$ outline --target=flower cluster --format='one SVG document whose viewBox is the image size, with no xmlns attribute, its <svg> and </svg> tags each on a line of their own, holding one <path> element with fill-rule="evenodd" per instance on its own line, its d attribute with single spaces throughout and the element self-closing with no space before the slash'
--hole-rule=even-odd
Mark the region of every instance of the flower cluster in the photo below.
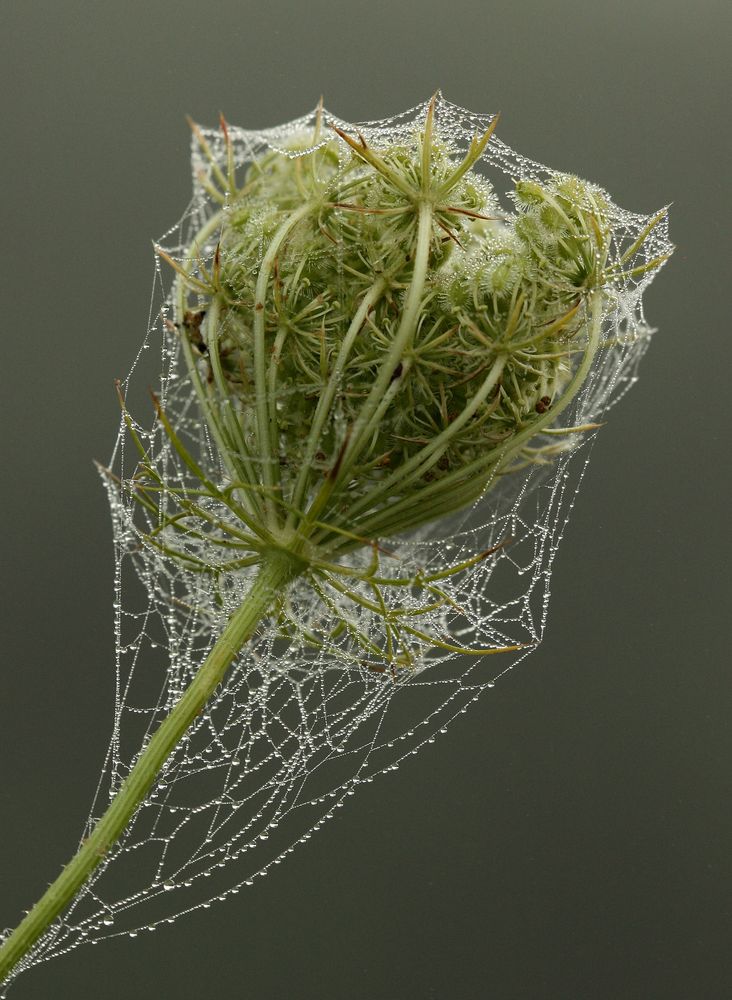
<svg viewBox="0 0 732 1000">
<path fill-rule="evenodd" d="M 602 191 L 574 177 L 556 174 L 545 183 L 522 179 L 514 184 L 512 212 L 504 212 L 491 185 L 474 169 L 491 138 L 497 118 L 460 158 L 434 130 L 434 98 L 420 127 L 402 141 L 379 148 L 316 117 L 313 132 L 291 136 L 286 150 L 272 150 L 248 164 L 240 180 L 231 154 L 224 171 L 197 132 L 212 167 L 204 181 L 221 207 L 190 246 L 187 259 L 175 265 L 180 275 L 176 322 L 208 421 L 251 524 L 261 524 L 260 542 L 303 552 L 326 551 L 331 559 L 368 540 L 402 533 L 475 501 L 501 472 L 528 461 L 541 461 L 544 449 L 529 446 L 577 394 L 598 349 L 608 290 L 629 266 L 611 258 L 612 232 Z M 215 253 L 204 264 L 202 247 L 216 235 Z"/>
</svg>

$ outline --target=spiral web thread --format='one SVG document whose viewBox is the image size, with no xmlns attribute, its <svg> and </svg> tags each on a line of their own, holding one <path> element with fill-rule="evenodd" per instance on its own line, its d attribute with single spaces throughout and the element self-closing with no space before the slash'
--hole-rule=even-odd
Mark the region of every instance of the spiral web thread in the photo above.
<svg viewBox="0 0 732 1000">
<path fill-rule="evenodd" d="M 109 851 L 75 902 L 21 963 L 14 974 L 84 943 L 144 931 L 235 894 L 281 862 L 337 812 L 361 785 L 393 770 L 435 738 L 540 643 L 546 624 L 552 566 L 591 450 L 594 431 L 541 440 L 557 446 L 553 461 L 506 475 L 473 507 L 403 539 L 394 539 L 350 556 L 354 567 L 378 559 L 381 576 L 415 577 L 415 587 L 382 587 L 386 610 L 412 608 L 420 631 L 449 644 L 485 649 L 521 644 L 516 651 L 472 658 L 412 637 L 409 660 L 398 666 L 382 662 L 353 638 L 358 631 L 378 650 L 385 647 L 383 618 L 344 597 L 328 607 L 306 582 L 296 583 L 287 599 L 288 639 L 272 617 L 239 655 L 220 688 L 167 763 L 154 788 L 117 845 Z M 187 685 L 252 582 L 252 569 L 229 572 L 213 588 L 210 575 L 185 568 L 141 540 L 150 528 L 134 501 L 116 485 L 132 476 L 139 458 L 122 420 L 111 464 L 116 480 L 106 476 L 116 543 L 116 678 L 113 733 L 85 832 L 90 830 L 130 770 L 141 748 Z M 565 428 L 599 420 L 633 383 L 649 337 L 640 299 L 652 271 L 616 283 L 603 327 L 604 345 L 582 390 L 560 422 Z M 127 400 L 147 384 L 141 373 L 150 348 L 160 350 L 159 399 L 176 432 L 216 479 L 223 477 L 180 353 L 180 341 L 168 322 L 171 275 L 157 262 L 149 332 L 123 389 Z M 169 256 L 179 258 L 211 213 L 211 201 L 200 179 L 206 166 L 198 142 L 193 143 L 194 196 L 184 216 L 161 242 Z M 264 132 L 228 128 L 237 167 L 272 149 L 286 151 L 291 138 L 312 129 L 316 113 Z M 480 165 L 499 194 L 518 178 L 545 181 L 554 173 L 514 152 L 494 136 Z M 472 114 L 437 98 L 435 131 L 455 152 L 464 154 L 474 134 L 484 132 L 494 116 Z M 390 120 L 351 125 L 323 111 L 323 120 L 354 134 L 357 129 L 373 148 L 408 139 L 424 117 L 426 104 Z M 190 490 L 197 485 L 157 421 L 151 431 L 133 426 L 166 483 Z M 615 260 L 644 233 L 651 219 L 610 206 Z M 491 554 L 438 582 L 444 600 L 436 601 L 418 581 L 489 550 Z M 663 219 L 641 248 L 648 261 L 670 249 Z M 214 157 L 223 166 L 228 152 L 220 131 L 201 131 Z M 197 558 L 212 566 L 225 561 L 225 552 L 209 542 L 198 542 Z M 352 588 L 371 601 L 374 592 L 357 580 Z M 212 258 L 214 244 L 200 249 L 204 260 Z M 331 634 L 340 617 L 349 625 Z"/>
</svg>

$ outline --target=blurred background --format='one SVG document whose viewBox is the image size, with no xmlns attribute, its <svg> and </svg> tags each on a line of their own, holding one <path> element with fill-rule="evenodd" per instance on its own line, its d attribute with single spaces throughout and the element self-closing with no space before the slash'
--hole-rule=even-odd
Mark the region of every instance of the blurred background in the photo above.
<svg viewBox="0 0 732 1000">
<path fill-rule="evenodd" d="M 729 556 L 729 224 L 727 215 L 731 10 L 722 0 L 618 0 L 611 4 L 493 0 L 331 2 L 143 0 L 5 0 L 1 10 L 3 338 L 0 380 L 2 489 L 0 731 L 0 925 L 14 925 L 75 849 L 110 734 L 113 702 L 112 544 L 106 501 L 91 459 L 108 460 L 119 420 L 112 380 L 127 374 L 147 326 L 155 240 L 178 219 L 190 199 L 189 132 L 183 116 L 214 125 L 220 113 L 248 129 L 273 125 L 306 113 L 323 94 L 327 108 L 348 121 L 386 117 L 426 100 L 439 86 L 449 100 L 478 112 L 501 112 L 500 137 L 527 156 L 598 182 L 626 209 L 648 213 L 670 202 L 675 255 L 646 295 L 647 319 L 658 329 L 635 387 L 602 430 L 554 571 L 549 627 L 544 645 L 433 747 L 355 797 L 334 822 L 247 892 L 148 936 L 79 949 L 20 978 L 12 1000 L 235 997 L 262 1000 L 611 1000 L 721 1000 L 731 995 L 730 804 Z"/>
</svg>

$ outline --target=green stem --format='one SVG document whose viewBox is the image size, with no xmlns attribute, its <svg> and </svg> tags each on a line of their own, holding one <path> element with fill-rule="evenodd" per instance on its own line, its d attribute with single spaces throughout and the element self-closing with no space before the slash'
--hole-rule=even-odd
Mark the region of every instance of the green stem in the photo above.
<svg viewBox="0 0 732 1000">
<path fill-rule="evenodd" d="M 248 451 L 242 447 L 243 435 L 239 430 L 236 435 L 236 446 L 229 445 L 224 426 L 220 423 L 216 403 L 208 387 L 204 387 L 198 367 L 199 358 L 195 357 L 189 338 L 184 335 L 181 339 L 184 361 L 208 428 L 217 446 L 218 452 L 232 482 L 242 481 L 251 485 L 257 483 L 250 466 Z M 198 246 L 202 247 L 224 223 L 225 214 L 223 210 L 216 213 L 193 237 L 184 260 L 184 269 L 190 273 L 194 272 Z M 255 493 L 243 489 L 235 491 L 238 501 L 250 515 L 261 517 L 261 511 L 255 509 L 258 505 Z M 181 324 L 187 308 L 187 292 L 184 280 L 179 276 L 177 280 L 176 297 L 176 318 Z M 219 332 L 208 316 L 208 328 L 211 332 L 212 345 L 208 345 L 210 349 L 212 369 L 218 360 L 218 344 L 217 339 Z M 217 314 L 219 307 L 217 302 L 214 309 Z M 209 314 L 214 303 L 212 298 Z M 226 392 L 222 399 L 228 399 Z"/>
<path fill-rule="evenodd" d="M 232 481 L 247 480 L 235 460 L 236 451 L 230 445 L 220 421 L 215 403 L 203 384 L 198 366 L 199 358 L 194 357 L 193 350 L 188 336 L 184 334 L 181 338 L 181 344 L 186 367 L 208 428 L 217 446 L 217 450 L 229 476 Z M 184 280 L 179 277 L 177 281 L 176 308 L 176 317 L 181 324 L 187 308 L 187 293 Z M 244 491 L 240 491 L 239 500 L 250 514 L 254 513 L 251 502 L 251 496 Z M 198 235 L 190 247 L 196 246 L 196 241 L 209 237 L 212 226 L 210 222 Z M 190 249 L 185 265 L 191 269 L 194 254 Z M 213 335 L 217 337 L 218 331 L 213 329 Z"/>
<path fill-rule="evenodd" d="M 231 477 L 233 481 L 240 480 L 251 485 L 257 484 L 257 479 L 252 468 L 251 457 L 240 420 L 233 403 L 229 386 L 222 368 L 219 342 L 224 332 L 220 317 L 221 309 L 221 297 L 215 294 L 210 300 L 205 321 L 206 325 L 206 342 L 214 381 L 215 393 L 209 389 L 209 397 L 212 410 L 220 412 L 221 422 L 219 429 L 221 438 L 227 440 L 227 470 L 232 468 L 236 474 Z M 247 490 L 238 490 L 237 495 L 244 494 L 243 505 L 251 513 L 251 496 L 246 496 Z"/>
<path fill-rule="evenodd" d="M 300 472 L 292 496 L 293 510 L 288 519 L 287 527 L 292 528 L 298 515 L 297 511 L 302 504 L 312 471 L 312 465 L 323 430 L 330 415 L 333 401 L 340 386 L 347 361 L 357 337 L 369 313 L 383 294 L 387 286 L 387 280 L 380 275 L 363 297 L 344 337 L 336 360 L 325 387 L 320 395 L 311 426 L 303 457 Z"/>
<path fill-rule="evenodd" d="M 428 200 L 419 202 L 416 242 L 413 273 L 400 323 L 388 352 L 381 364 L 371 389 L 354 423 L 350 440 L 343 456 L 334 486 L 339 486 L 349 477 L 352 468 L 394 396 L 399 390 L 404 380 L 395 380 L 394 374 L 417 330 L 429 264 L 433 222 L 433 207 Z"/>
<path fill-rule="evenodd" d="M 264 498 L 269 528 L 277 526 L 277 518 L 271 494 L 279 476 L 279 465 L 278 456 L 272 453 L 272 440 L 277 441 L 278 435 L 273 419 L 277 414 L 270 409 L 268 399 L 267 366 L 268 357 L 265 326 L 266 293 L 272 270 L 281 247 L 295 226 L 313 210 L 313 206 L 307 201 L 284 220 L 272 237 L 262 261 L 255 286 L 253 322 L 253 353 L 258 446 L 257 455 L 261 458 L 263 483 L 269 492 Z"/>
<path fill-rule="evenodd" d="M 236 610 L 187 689 L 152 737 L 109 806 L 77 853 L 0 948 L 0 984 L 49 926 L 65 909 L 109 850 L 120 837 L 153 784 L 166 761 L 222 680 L 227 669 L 263 618 L 273 606 L 278 594 L 300 571 L 298 564 L 285 553 L 274 553 L 265 560 L 241 606 Z"/>
</svg>

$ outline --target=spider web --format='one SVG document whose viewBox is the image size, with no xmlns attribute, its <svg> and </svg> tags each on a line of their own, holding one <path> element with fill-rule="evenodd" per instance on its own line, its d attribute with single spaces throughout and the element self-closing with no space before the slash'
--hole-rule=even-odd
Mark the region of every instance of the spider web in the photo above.
<svg viewBox="0 0 732 1000">
<path fill-rule="evenodd" d="M 558 439 L 552 460 L 503 477 L 472 507 L 415 533 L 348 556 L 356 569 L 377 558 L 382 575 L 414 579 L 414 587 L 382 587 L 386 609 L 412 613 L 420 631 L 449 644 L 484 649 L 521 648 L 491 656 L 469 657 L 422 640 L 414 641 L 410 662 L 398 668 L 363 650 L 353 635 L 367 636 L 375 651 L 384 649 L 384 618 L 344 596 L 324 601 L 306 582 L 296 582 L 287 598 L 287 635 L 276 619 L 267 620 L 235 661 L 218 690 L 174 752 L 119 842 L 108 852 L 72 905 L 17 967 L 13 975 L 83 944 L 121 935 L 134 936 L 233 895 L 264 876 L 335 815 L 359 787 L 393 770 L 434 740 L 540 644 L 546 626 L 552 566 L 591 453 L 594 431 Z M 83 836 L 91 830 L 126 777 L 149 738 L 183 692 L 252 583 L 253 568 L 228 572 L 214 588 L 210 578 L 146 544 L 137 504 L 105 474 L 114 528 L 116 560 L 116 671 L 113 733 Z M 562 418 L 569 427 L 599 420 L 633 383 L 650 334 L 640 302 L 651 271 L 618 281 L 609 292 L 603 327 L 604 345 L 583 388 Z M 170 280 L 157 260 L 149 331 L 122 389 L 127 400 L 143 399 L 148 358 L 159 352 L 159 400 L 176 431 L 214 477 L 223 477 L 214 448 L 205 431 L 177 336 L 165 321 L 171 313 Z M 236 167 L 242 167 L 274 149 L 292 157 L 292 139 L 312 131 L 317 111 L 275 129 L 251 131 L 228 127 Z M 205 177 L 210 165 L 193 142 L 194 195 L 186 213 L 160 242 L 170 256 L 179 259 L 213 211 Z M 517 179 L 545 181 L 556 174 L 518 154 L 494 137 L 483 154 L 481 169 L 503 197 Z M 435 108 L 435 131 L 453 152 L 465 154 L 474 135 L 485 131 L 494 116 L 474 114 L 438 98 Z M 373 148 L 407 140 L 427 113 L 425 103 L 390 120 L 352 125 L 322 110 L 323 120 L 352 133 L 357 129 Z M 135 430 L 166 483 L 191 491 L 194 480 L 157 421 L 150 430 L 135 422 Z M 649 226 L 651 217 L 624 212 L 610 203 L 614 258 L 618 260 Z M 119 482 L 133 476 L 138 460 L 123 419 L 110 465 Z M 664 219 L 640 249 L 648 261 L 670 250 Z M 463 563 L 465 568 L 439 580 L 446 600 L 427 602 L 423 580 Z M 220 131 L 201 130 L 216 163 L 225 164 L 228 150 Z M 200 543 L 198 557 L 214 566 L 225 554 L 209 541 Z M 374 597 L 364 581 L 355 581 L 352 589 L 366 599 Z M 203 258 L 212 258 L 214 245 L 201 248 Z"/>
</svg>

